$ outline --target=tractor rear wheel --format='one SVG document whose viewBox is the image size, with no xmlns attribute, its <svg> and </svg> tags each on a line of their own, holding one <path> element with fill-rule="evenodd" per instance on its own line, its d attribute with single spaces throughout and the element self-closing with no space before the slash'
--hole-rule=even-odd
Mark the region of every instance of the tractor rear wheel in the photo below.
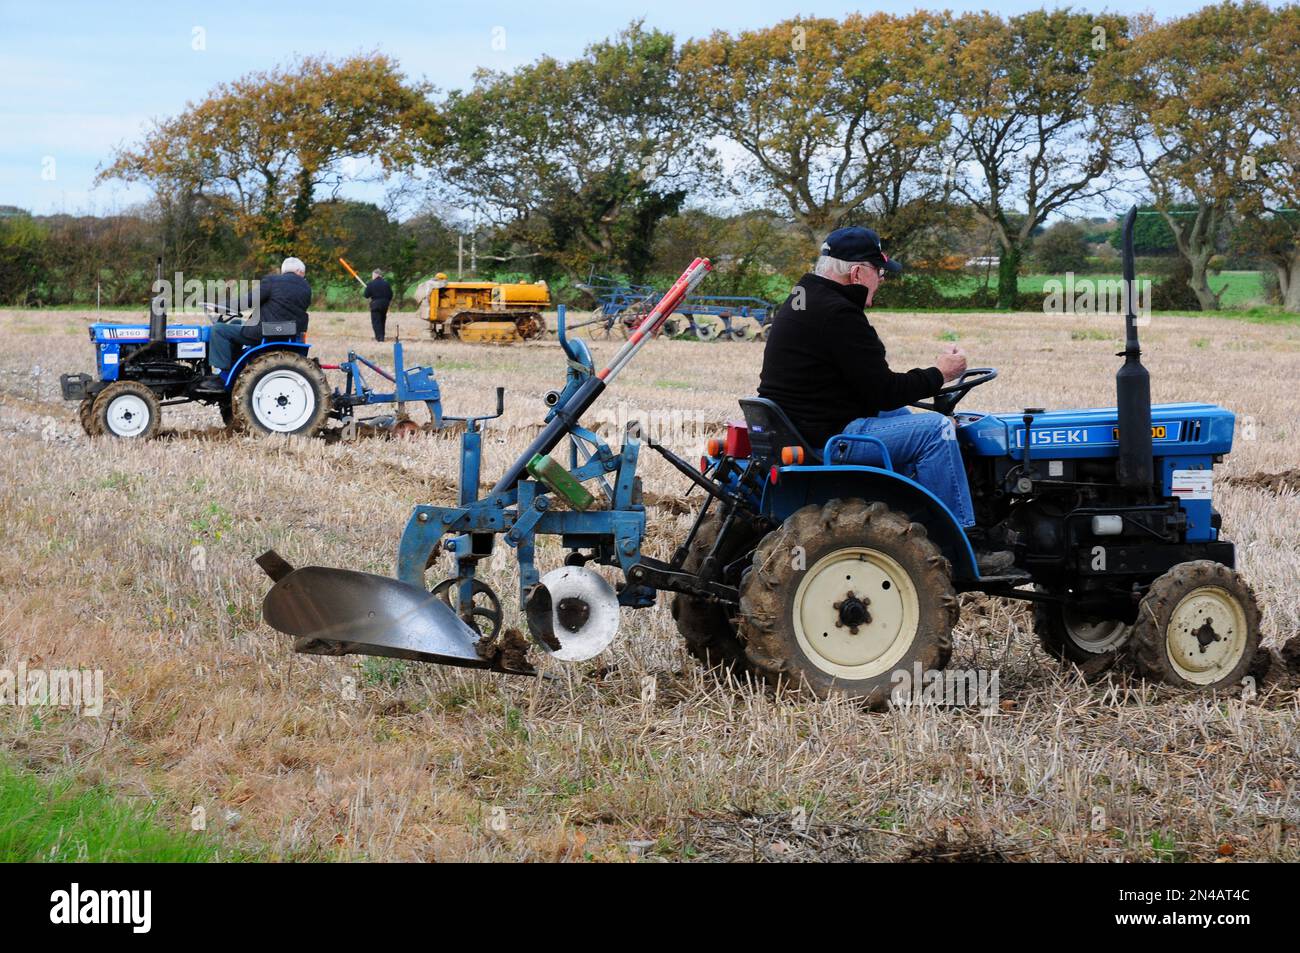
<svg viewBox="0 0 1300 953">
<path fill-rule="evenodd" d="M 148 387 L 135 381 L 117 381 L 107 386 L 96 396 L 91 411 L 91 422 L 96 434 L 133 439 L 149 439 L 157 434 L 161 419 L 161 407 L 158 399 Z"/>
<path fill-rule="evenodd" d="M 1138 671 L 1146 678 L 1187 689 L 1212 690 L 1234 687 L 1250 672 L 1260 643 L 1260 613 L 1253 591 L 1238 572 L 1212 560 L 1196 560 L 1177 565 L 1155 580 L 1140 604 L 1130 650 Z"/>
<path fill-rule="evenodd" d="M 1131 634 L 1130 627 L 1124 621 L 1089 616 L 1066 604 L 1041 602 L 1034 604 L 1034 628 L 1044 652 L 1062 663 L 1073 664 L 1086 668 L 1088 674 L 1097 674 L 1111 667 Z"/>
<path fill-rule="evenodd" d="M 819 697 L 842 694 L 876 708 L 888 703 L 897 670 L 935 672 L 947 665 L 959 609 L 948 562 L 920 525 L 882 504 L 849 499 L 800 508 L 760 543 L 741 589 L 739 634 L 745 642 L 747 661 L 771 684 L 806 690 Z"/>
<path fill-rule="evenodd" d="M 316 363 L 303 355 L 292 351 L 276 350 L 254 358 L 240 373 L 231 391 L 232 429 L 244 433 L 314 436 L 325 426 L 330 408 L 330 393 L 323 373 Z"/>
<path fill-rule="evenodd" d="M 672 614 L 689 653 L 712 671 L 742 677 L 749 667 L 731 612 L 721 604 L 680 592 L 672 602 Z M 714 513 L 705 518 L 695 536 L 682 567 L 685 573 L 695 574 L 712 548 L 721 526 L 721 515 Z M 742 556 L 756 541 L 755 535 L 736 523 L 730 532 L 726 547 L 718 555 L 720 563 L 724 565 Z"/>
<path fill-rule="evenodd" d="M 79 421 L 84 431 L 87 435 L 92 437 L 100 435 L 95 419 L 93 410 L 94 404 L 94 398 L 85 398 L 79 403 L 78 413 Z"/>
</svg>

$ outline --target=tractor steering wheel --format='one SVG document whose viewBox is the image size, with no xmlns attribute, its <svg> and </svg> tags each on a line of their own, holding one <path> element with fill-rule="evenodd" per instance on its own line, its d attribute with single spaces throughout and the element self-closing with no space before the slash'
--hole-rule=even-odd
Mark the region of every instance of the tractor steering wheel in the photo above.
<svg viewBox="0 0 1300 953">
<path fill-rule="evenodd" d="M 973 388 L 989 382 L 998 377 L 998 371 L 993 368 L 969 368 L 956 380 L 941 389 L 931 402 L 914 402 L 910 406 L 951 416 L 956 406 Z"/>
<path fill-rule="evenodd" d="M 243 316 L 241 311 L 237 308 L 233 309 L 211 302 L 204 302 L 202 307 L 211 324 L 225 323 L 234 320 L 242 320 Z"/>
</svg>

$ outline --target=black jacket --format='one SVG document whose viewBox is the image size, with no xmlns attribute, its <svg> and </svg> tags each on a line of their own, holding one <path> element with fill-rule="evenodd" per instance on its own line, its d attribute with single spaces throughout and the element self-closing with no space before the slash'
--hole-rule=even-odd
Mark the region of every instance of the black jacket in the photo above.
<svg viewBox="0 0 1300 953">
<path fill-rule="evenodd" d="M 386 310 L 393 297 L 392 287 L 386 279 L 379 277 L 371 280 L 365 287 L 364 296 L 370 300 L 370 310 Z"/>
<path fill-rule="evenodd" d="M 267 275 L 260 279 L 260 292 L 258 304 L 250 318 L 246 319 L 244 337 L 260 340 L 262 335 L 259 322 L 294 321 L 299 335 L 307 331 L 309 320 L 308 310 L 312 299 L 311 289 L 305 278 L 293 273 Z"/>
<path fill-rule="evenodd" d="M 881 339 L 864 314 L 866 288 L 844 285 L 811 273 L 804 276 L 773 317 L 765 348 L 758 395 L 777 402 L 816 450 L 852 420 L 895 409 L 936 394 L 945 382 L 937 366 L 898 373 L 890 371 Z M 803 308 L 796 307 L 801 296 Z"/>
</svg>

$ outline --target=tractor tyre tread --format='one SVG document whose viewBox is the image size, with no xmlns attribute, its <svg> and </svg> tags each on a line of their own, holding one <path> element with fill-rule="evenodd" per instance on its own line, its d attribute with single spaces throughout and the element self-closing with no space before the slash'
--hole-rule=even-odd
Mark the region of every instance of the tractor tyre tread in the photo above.
<svg viewBox="0 0 1300 953">
<path fill-rule="evenodd" d="M 78 409 L 78 416 L 80 425 L 87 436 L 93 437 L 101 435 L 94 414 L 94 398 L 88 397 L 81 400 Z"/>
</svg>

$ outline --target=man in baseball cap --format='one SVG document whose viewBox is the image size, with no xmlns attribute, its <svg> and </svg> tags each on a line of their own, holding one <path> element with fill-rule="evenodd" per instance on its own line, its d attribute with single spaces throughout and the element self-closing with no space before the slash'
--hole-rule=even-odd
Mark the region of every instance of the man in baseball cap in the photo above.
<svg viewBox="0 0 1300 953">
<path fill-rule="evenodd" d="M 976 523 L 967 480 L 952 419 L 937 413 L 910 413 L 908 405 L 936 395 L 947 382 L 958 379 L 968 366 L 965 355 L 952 344 L 936 356 L 933 366 L 896 372 L 889 367 L 884 344 L 864 312 L 887 276 L 899 274 L 903 267 L 886 254 L 876 231 L 855 225 L 834 230 L 824 239 L 813 272 L 804 275 L 771 320 L 757 394 L 778 404 L 811 447 L 821 449 L 829 438 L 840 433 L 863 434 L 879 439 L 888 449 L 894 468 L 922 484 L 940 499 L 964 528 Z M 851 442 L 846 457 L 832 462 L 882 465 L 879 449 L 871 443 Z M 981 573 L 1009 568 L 1014 559 L 1009 551 L 979 554 Z"/>
</svg>

